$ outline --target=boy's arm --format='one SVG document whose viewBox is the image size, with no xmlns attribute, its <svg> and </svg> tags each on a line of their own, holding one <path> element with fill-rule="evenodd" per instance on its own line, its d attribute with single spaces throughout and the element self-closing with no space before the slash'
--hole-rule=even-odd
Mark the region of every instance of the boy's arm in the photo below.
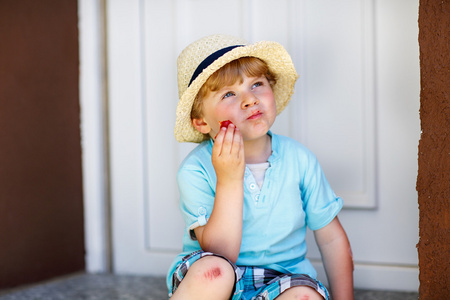
<svg viewBox="0 0 450 300">
<path fill-rule="evenodd" d="M 242 137 L 239 130 L 231 124 L 228 130 L 222 129 L 217 136 L 212 151 L 212 162 L 216 172 L 217 180 L 215 199 L 213 210 L 209 219 L 206 225 L 194 229 L 197 238 L 203 250 L 223 255 L 235 263 L 239 255 L 242 236 L 243 210 L 243 179 L 245 171 L 245 163 Z"/>
<path fill-rule="evenodd" d="M 335 217 L 328 225 L 318 230 L 314 231 L 315 238 L 321 253 L 330 286 L 332 296 L 334 300 L 350 300 L 354 299 L 353 288 L 353 262 L 351 248 L 346 234 L 337 217 Z"/>
</svg>

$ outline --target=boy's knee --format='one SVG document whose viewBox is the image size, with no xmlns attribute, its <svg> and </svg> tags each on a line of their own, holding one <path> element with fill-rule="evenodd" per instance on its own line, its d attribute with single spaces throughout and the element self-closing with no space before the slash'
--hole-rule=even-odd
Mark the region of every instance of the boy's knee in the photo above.
<svg viewBox="0 0 450 300">
<path fill-rule="evenodd" d="M 205 271 L 204 276 L 205 278 L 209 280 L 213 280 L 217 278 L 221 277 L 222 273 L 222 271 L 220 267 L 213 267 L 210 269 Z"/>
<path fill-rule="evenodd" d="M 319 300 L 324 298 L 313 289 L 309 287 L 303 286 L 296 286 L 298 287 L 294 287 L 290 288 L 284 292 L 278 297 L 277 296 L 276 300 L 280 299 L 281 300 L 290 300 L 294 299 L 299 300 Z"/>
<path fill-rule="evenodd" d="M 213 256 L 207 256 L 196 261 L 191 267 L 188 273 L 193 270 L 197 280 L 209 282 L 216 281 L 221 281 L 219 282 L 234 284 L 235 279 L 235 275 L 234 270 L 231 264 L 227 261 L 219 257 Z"/>
<path fill-rule="evenodd" d="M 195 261 L 189 268 L 183 279 L 175 291 L 171 299 L 229 299 L 233 292 L 235 281 L 235 276 L 234 267 L 225 259 L 215 256 L 206 256 Z"/>
</svg>

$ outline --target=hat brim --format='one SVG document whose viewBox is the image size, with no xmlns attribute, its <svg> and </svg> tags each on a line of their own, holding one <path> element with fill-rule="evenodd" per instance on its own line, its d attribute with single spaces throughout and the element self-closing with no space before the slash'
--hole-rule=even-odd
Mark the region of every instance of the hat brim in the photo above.
<svg viewBox="0 0 450 300">
<path fill-rule="evenodd" d="M 235 48 L 221 56 L 201 72 L 198 76 L 185 91 L 181 97 L 177 106 L 177 112 L 175 128 L 175 136 L 178 142 L 193 142 L 198 143 L 204 141 L 204 135 L 195 129 L 191 120 L 191 112 L 194 101 L 200 89 L 207 80 L 212 74 L 231 61 L 244 57 L 255 57 L 261 59 L 267 64 L 269 69 L 276 77 L 277 81 L 273 89 L 274 97 L 276 102 L 277 114 L 281 113 L 285 108 L 289 102 L 294 90 L 294 86 L 298 76 L 290 56 L 282 45 L 276 42 L 268 41 L 262 41 L 256 43 Z"/>
</svg>

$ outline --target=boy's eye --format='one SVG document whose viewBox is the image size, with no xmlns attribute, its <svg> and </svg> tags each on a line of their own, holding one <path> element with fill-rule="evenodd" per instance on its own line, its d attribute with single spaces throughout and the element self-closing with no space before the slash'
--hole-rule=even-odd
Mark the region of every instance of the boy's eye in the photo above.
<svg viewBox="0 0 450 300">
<path fill-rule="evenodd" d="M 223 99 L 226 98 L 233 96 L 235 94 L 232 92 L 228 92 L 224 94 Z"/>
<path fill-rule="evenodd" d="M 257 82 L 253 84 L 252 88 L 255 88 L 263 85 L 263 82 Z"/>
</svg>

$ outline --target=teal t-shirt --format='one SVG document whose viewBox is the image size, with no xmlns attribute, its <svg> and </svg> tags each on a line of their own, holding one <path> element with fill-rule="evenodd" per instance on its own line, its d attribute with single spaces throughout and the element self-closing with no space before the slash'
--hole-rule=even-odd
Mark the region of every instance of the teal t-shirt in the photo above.
<svg viewBox="0 0 450 300">
<path fill-rule="evenodd" d="M 244 178 L 243 232 L 240 252 L 236 265 L 241 266 L 254 266 L 276 270 L 284 273 L 305 274 L 315 278 L 317 274 L 310 262 L 305 257 L 307 250 L 305 239 L 306 229 L 317 230 L 331 222 L 343 206 L 342 198 L 337 197 L 329 185 L 314 154 L 301 144 L 290 138 L 269 132 L 272 138 L 272 154 L 268 159 L 269 167 L 266 171 L 265 177 L 261 190 L 258 186 L 250 170 L 246 168 Z M 172 274 L 184 256 L 201 248 L 192 229 L 206 224 L 213 209 L 216 185 L 216 175 L 211 160 L 213 141 L 209 140 L 201 143 L 185 158 L 178 171 L 177 178 L 180 194 L 180 208 L 186 227 L 183 239 L 183 252 L 176 257 L 168 272 L 167 283 L 170 288 Z"/>
</svg>

